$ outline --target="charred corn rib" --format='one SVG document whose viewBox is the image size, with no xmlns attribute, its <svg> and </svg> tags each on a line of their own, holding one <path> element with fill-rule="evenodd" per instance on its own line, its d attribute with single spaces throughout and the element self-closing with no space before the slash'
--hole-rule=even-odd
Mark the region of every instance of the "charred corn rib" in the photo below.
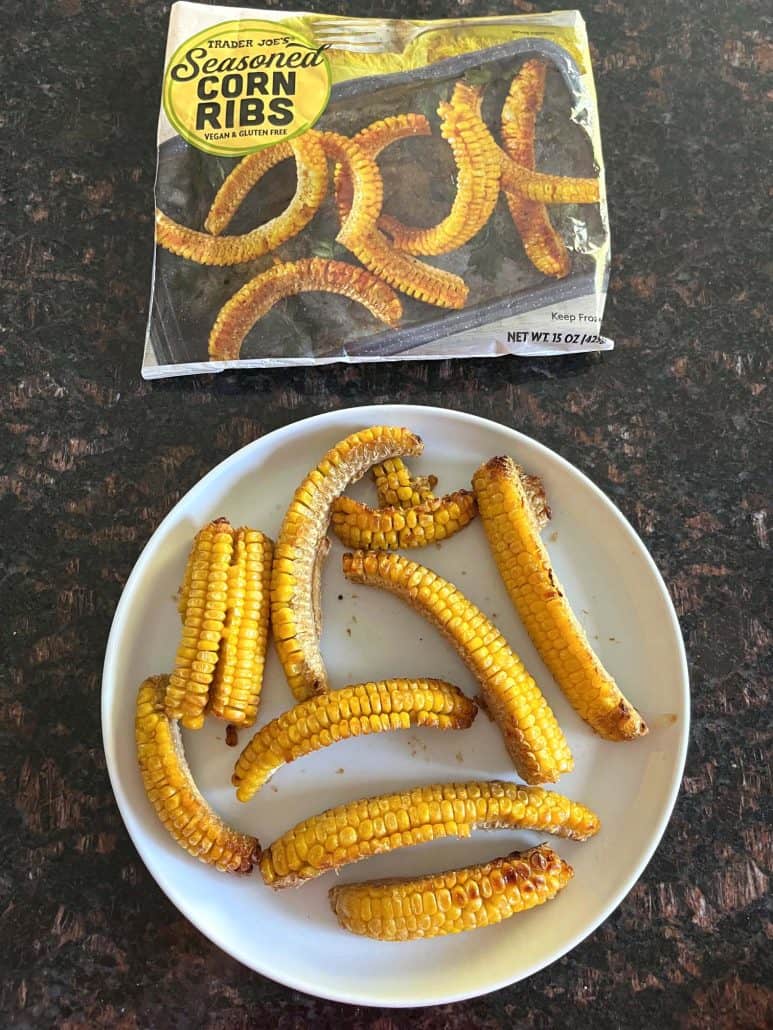
<svg viewBox="0 0 773 1030">
<path fill-rule="evenodd" d="M 135 732 L 138 761 L 146 793 L 159 818 L 176 842 L 190 854 L 222 871 L 245 873 L 250 872 L 260 853 L 259 842 L 254 838 L 228 827 L 205 800 L 193 781 L 184 753 L 178 723 L 165 715 L 163 702 L 168 676 L 155 676 L 143 681 L 137 693 Z"/>
<path fill-rule="evenodd" d="M 556 176 L 538 172 L 515 163 L 504 151 L 500 151 L 501 173 L 501 182 L 505 191 L 518 194 L 530 200 L 549 204 L 584 203 L 597 203 L 599 199 L 599 180 L 592 178 L 576 178 Z"/>
<path fill-rule="evenodd" d="M 269 170 L 280 162 L 293 156 L 293 151 L 289 142 L 282 141 L 262 149 L 243 158 L 224 180 L 212 204 L 204 225 L 207 232 L 216 235 L 225 230 L 246 196 Z"/>
<path fill-rule="evenodd" d="M 244 339 L 256 323 L 280 300 L 302 292 L 319 291 L 335 293 L 359 302 L 381 321 L 391 326 L 398 323 L 402 314 L 402 305 L 398 297 L 388 285 L 370 273 L 349 263 L 318 258 L 312 258 L 276 265 L 247 282 L 220 310 L 209 336 L 209 355 L 214 360 L 238 360 Z"/>
<path fill-rule="evenodd" d="M 310 699 L 294 707 L 263 727 L 246 746 L 237 760 L 232 780 L 239 800 L 246 803 L 280 767 L 314 751 L 350 737 L 420 726 L 442 729 L 462 729 L 470 726 L 478 708 L 456 687 L 441 680 L 427 679 L 413 680 L 395 679 L 346 687 Z"/>
<path fill-rule="evenodd" d="M 340 925 L 351 932 L 382 941 L 400 941 L 431 938 L 494 925 L 512 916 L 542 904 L 554 898 L 573 876 L 573 869 L 545 844 L 522 852 L 515 852 L 487 863 L 411 879 L 391 879 L 338 886 L 328 891 L 331 905 Z"/>
<path fill-rule="evenodd" d="M 204 527 L 196 537 L 192 556 L 189 560 L 190 575 L 185 593 L 186 600 L 181 641 L 176 654 L 174 670 L 169 678 L 165 704 L 167 715 L 172 719 L 180 719 L 187 729 L 201 728 L 218 657 L 225 622 L 228 591 L 228 577 L 233 549 L 233 530 L 227 520 L 219 519 Z"/>
<path fill-rule="evenodd" d="M 313 570 L 328 527 L 332 502 L 352 483 L 359 479 L 373 464 L 400 455 L 418 455 L 424 449 L 421 439 L 405 428 L 376 426 L 352 434 L 329 451 L 298 487 L 284 519 L 276 546 L 271 583 L 271 617 L 274 640 L 289 685 L 298 702 L 327 689 L 327 677 L 321 655 L 313 607 Z"/>
<path fill-rule="evenodd" d="M 269 593 L 273 546 L 271 540 L 259 531 L 242 528 L 234 532 L 233 563 L 228 570 L 226 614 L 221 645 L 210 694 L 208 709 L 214 715 L 236 726 L 252 726 L 256 719 L 262 685 L 265 662 L 270 604 Z"/>
<path fill-rule="evenodd" d="M 394 506 L 404 508 L 411 507 L 434 498 L 433 490 L 437 483 L 437 477 L 433 475 L 425 477 L 413 477 L 399 457 L 374 466 L 372 470 L 380 507 Z"/>
<path fill-rule="evenodd" d="M 333 504 L 331 526 L 334 532 L 345 546 L 367 548 L 377 550 L 394 550 L 400 548 L 420 547 L 449 538 L 469 523 L 476 514 L 474 495 L 468 490 L 460 490 L 441 498 L 433 498 L 409 508 L 390 507 L 374 509 L 347 496 L 339 497 Z"/>
<path fill-rule="evenodd" d="M 541 539 L 520 479 L 520 470 L 510 457 L 495 457 L 480 467 L 474 475 L 473 482 L 484 526 L 498 567 L 512 601 L 541 656 L 554 678 L 578 713 L 602 737 L 612 740 L 628 740 L 648 732 L 643 719 L 623 695 L 592 649 L 552 569 L 549 556 Z"/>
<path fill-rule="evenodd" d="M 383 198 L 383 184 L 375 161 L 355 142 L 337 134 L 327 132 L 319 134 L 326 154 L 342 165 L 352 184 L 352 205 L 335 239 L 344 246 L 370 271 L 389 285 L 415 298 L 441 307 L 462 308 L 469 290 L 461 277 L 426 264 L 394 248 L 376 227 Z"/>
<path fill-rule="evenodd" d="M 497 628 L 454 586 L 429 569 L 398 555 L 374 551 L 358 551 L 343 555 L 343 572 L 350 581 L 381 587 L 396 594 L 423 615 L 445 635 L 479 681 L 487 708 L 500 728 L 509 754 L 519 774 L 529 783 L 555 782 L 560 776 L 573 768 L 573 759 L 567 743 L 553 713 L 535 682 Z"/>
<path fill-rule="evenodd" d="M 431 228 L 408 228 L 395 219 L 382 217 L 380 224 L 393 239 L 395 246 L 411 254 L 434 255 L 447 253 L 465 244 L 483 228 L 493 212 L 499 193 L 501 175 L 499 149 L 480 114 L 482 90 L 459 83 L 455 88 L 450 103 L 440 103 L 438 111 L 441 121 L 441 134 L 451 147 L 457 169 L 457 188 L 450 212 L 441 222 Z"/>
<path fill-rule="evenodd" d="M 584 806 L 553 792 L 497 780 L 488 782 L 450 783 L 415 788 L 408 791 L 359 800 L 333 808 L 300 823 L 277 840 L 261 855 L 260 868 L 264 881 L 275 889 L 298 885 L 323 873 L 374 855 L 444 837 L 469 837 L 474 829 L 529 829 L 584 841 L 599 829 L 598 817 Z"/>
<path fill-rule="evenodd" d="M 354 135 L 353 142 L 369 157 L 376 159 L 384 148 L 399 140 L 419 135 L 424 136 L 430 135 L 431 131 L 428 121 L 422 114 L 401 114 L 383 119 L 373 123 Z M 336 203 L 341 221 L 345 220 L 350 210 L 353 196 L 353 186 L 346 164 L 337 164 L 334 176 Z"/>
<path fill-rule="evenodd" d="M 536 59 L 525 62 L 513 80 L 502 110 L 502 137 L 506 153 L 517 164 L 530 170 L 535 169 L 535 151 L 534 142 L 536 118 L 542 107 L 547 66 L 545 62 Z M 570 258 L 562 239 L 553 226 L 546 206 L 542 203 L 528 199 L 518 193 L 505 190 L 506 200 L 515 225 L 522 239 L 525 251 L 530 260 L 543 274 L 559 278 L 566 276 L 570 269 Z"/>
<path fill-rule="evenodd" d="M 267 253 L 294 236 L 305 227 L 320 207 L 327 191 L 327 163 L 319 141 L 319 134 L 310 131 L 289 142 L 296 160 L 297 182 L 295 193 L 287 208 L 277 217 L 245 234 L 233 236 L 215 236 L 180 225 L 159 210 L 156 211 L 156 239 L 158 244 L 171 252 L 200 264 L 222 266 L 232 265 L 251 261 Z"/>
</svg>

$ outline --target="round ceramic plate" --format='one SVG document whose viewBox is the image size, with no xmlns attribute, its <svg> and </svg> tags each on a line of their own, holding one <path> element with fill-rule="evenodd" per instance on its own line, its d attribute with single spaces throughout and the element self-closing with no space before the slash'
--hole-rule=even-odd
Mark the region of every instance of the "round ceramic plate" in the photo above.
<svg viewBox="0 0 773 1030">
<path fill-rule="evenodd" d="M 151 537 L 127 583 L 112 625 L 105 661 L 102 696 L 104 743 L 112 785 L 127 829 L 152 875 L 178 909 L 218 946 L 251 968 L 293 988 L 331 999 L 376 1006 L 418 1006 L 470 998 L 527 977 L 563 956 L 606 918 L 636 882 L 663 833 L 678 791 L 688 740 L 689 700 L 686 662 L 679 626 L 662 579 L 627 520 L 587 478 L 551 450 L 509 428 L 470 415 L 427 407 L 397 405 L 355 408 L 313 417 L 279 429 L 243 448 L 210 472 L 181 500 Z M 548 838 L 575 870 L 574 879 L 554 901 L 496 926 L 427 942 L 377 943 L 340 930 L 328 904 L 327 891 L 336 882 L 425 873 L 481 861 L 545 840 L 527 832 L 481 831 L 468 840 L 438 840 L 327 874 L 297 890 L 270 891 L 256 872 L 246 877 L 224 875 L 192 859 L 172 842 L 145 797 L 135 757 L 133 724 L 136 689 L 144 677 L 171 669 L 180 628 L 174 600 L 193 535 L 204 522 L 221 515 L 276 536 L 293 490 L 326 450 L 351 432 L 373 424 L 407 425 L 425 440 L 424 456 L 409 463 L 417 473 L 436 473 L 443 493 L 469 484 L 473 471 L 485 458 L 506 452 L 544 481 L 554 517 L 544 533 L 555 568 L 599 656 L 652 727 L 649 736 L 632 743 L 608 743 L 596 737 L 571 709 L 540 660 L 509 602 L 477 520 L 446 543 L 410 553 L 460 587 L 500 628 L 540 684 L 569 740 L 577 764 L 555 789 L 592 807 L 601 817 L 602 831 L 587 844 Z M 225 724 L 210 718 L 202 731 L 184 734 L 192 774 L 209 801 L 230 823 L 267 843 L 305 817 L 350 800 L 418 784 L 491 778 L 516 778 L 496 726 L 482 713 L 467 731 L 410 730 L 345 741 L 283 768 L 249 804 L 237 803 L 229 778 L 238 750 L 225 745 Z M 382 590 L 348 584 L 341 573 L 342 546 L 334 540 L 323 578 L 323 652 L 333 686 L 397 676 L 441 676 L 474 695 L 479 687 L 454 651 L 422 617 Z M 286 709 L 292 700 L 274 649 L 270 649 L 259 725 Z M 375 488 L 367 476 L 352 491 L 375 504 Z"/>
</svg>

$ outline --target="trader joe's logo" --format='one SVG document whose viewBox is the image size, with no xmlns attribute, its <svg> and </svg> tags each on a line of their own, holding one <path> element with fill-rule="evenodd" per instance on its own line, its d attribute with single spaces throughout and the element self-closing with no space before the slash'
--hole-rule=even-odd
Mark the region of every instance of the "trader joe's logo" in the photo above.
<svg viewBox="0 0 773 1030">
<path fill-rule="evenodd" d="M 296 136 L 312 126 L 323 112 L 329 100 L 331 77 L 324 46 L 317 46 L 302 36 L 277 24 L 255 20 L 222 22 L 190 38 L 175 51 L 165 73 L 163 96 L 164 109 L 171 123 L 184 139 L 201 150 L 218 155 L 239 156 Z"/>
</svg>

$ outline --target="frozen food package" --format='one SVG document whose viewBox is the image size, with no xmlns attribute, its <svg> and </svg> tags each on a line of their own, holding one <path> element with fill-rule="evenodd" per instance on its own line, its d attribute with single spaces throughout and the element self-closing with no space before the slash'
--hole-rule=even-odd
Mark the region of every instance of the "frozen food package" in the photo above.
<svg viewBox="0 0 773 1030">
<path fill-rule="evenodd" d="M 433 21 L 363 19 L 178 2 L 171 8 L 158 135 L 153 284 L 142 371 L 146 379 L 243 367 L 505 355 L 552 355 L 613 348 L 600 331 L 611 255 L 597 105 L 585 25 L 578 11 Z"/>
</svg>

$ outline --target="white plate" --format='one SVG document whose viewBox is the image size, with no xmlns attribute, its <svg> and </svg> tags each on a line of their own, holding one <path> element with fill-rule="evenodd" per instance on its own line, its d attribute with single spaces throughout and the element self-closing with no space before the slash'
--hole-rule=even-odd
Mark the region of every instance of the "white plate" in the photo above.
<svg viewBox="0 0 773 1030">
<path fill-rule="evenodd" d="M 686 660 L 676 616 L 659 573 L 628 522 L 586 477 L 550 450 L 509 428 L 470 415 L 426 407 L 395 405 L 356 408 L 313 417 L 277 430 L 232 455 L 192 488 L 161 524 L 138 559 L 117 608 L 106 653 L 102 698 L 104 745 L 112 784 L 125 824 L 145 864 L 168 897 L 209 939 L 246 965 L 289 986 L 326 998 L 364 1005 L 417 1006 L 470 998 L 525 978 L 563 956 L 608 916 L 637 881 L 663 833 L 678 791 L 688 740 L 689 700 Z M 544 479 L 554 518 L 545 533 L 555 567 L 600 657 L 653 728 L 644 740 L 626 744 L 603 742 L 573 712 L 543 666 L 509 602 L 477 521 L 443 545 L 411 554 L 451 580 L 494 619 L 540 683 L 570 742 L 577 766 L 556 789 L 595 808 L 603 821 L 600 835 L 586 844 L 550 840 L 575 869 L 575 878 L 555 901 L 492 928 L 426 942 L 384 944 L 353 936 L 339 929 L 326 899 L 336 875 L 325 875 L 300 889 L 274 893 L 259 878 L 226 876 L 190 858 L 170 840 L 145 797 L 135 758 L 133 726 L 136 687 L 144 677 L 171 669 L 180 624 L 174 602 L 192 536 L 201 524 L 218 515 L 261 528 L 275 538 L 293 490 L 328 447 L 355 430 L 373 424 L 406 425 L 424 437 L 425 455 L 411 463 L 418 473 L 437 473 L 443 492 L 467 485 L 481 460 L 506 452 Z M 515 776 L 496 727 L 481 713 L 470 731 L 415 730 L 344 742 L 284 768 L 248 805 L 235 801 L 229 774 L 238 751 L 224 744 L 224 724 L 209 719 L 204 730 L 185 736 L 192 772 L 207 798 L 226 819 L 267 843 L 303 818 L 344 801 L 420 783 Z M 421 617 L 381 590 L 350 585 L 341 573 L 341 546 L 335 540 L 324 574 L 324 654 L 333 685 L 404 675 L 444 677 L 474 695 L 478 686 L 455 653 Z M 390 875 L 419 874 L 492 858 L 546 838 L 527 833 L 479 832 L 469 841 L 440 840 L 343 869 L 340 883 Z M 259 724 L 289 707 L 291 697 L 273 648 L 269 657 Z M 354 490 L 362 498 L 375 496 L 368 476 Z"/>
</svg>

